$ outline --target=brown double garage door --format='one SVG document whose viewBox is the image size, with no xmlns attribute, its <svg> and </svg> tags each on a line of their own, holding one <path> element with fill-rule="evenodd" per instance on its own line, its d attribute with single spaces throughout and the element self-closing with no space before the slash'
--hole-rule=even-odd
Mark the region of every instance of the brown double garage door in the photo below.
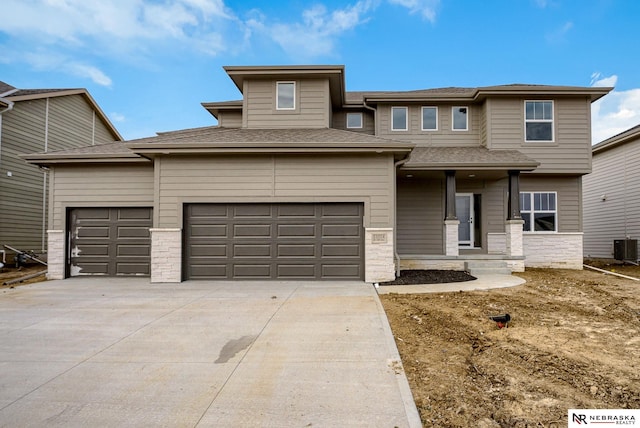
<svg viewBox="0 0 640 428">
<path fill-rule="evenodd" d="M 283 203 L 279 204 L 186 204 L 184 212 L 184 279 L 252 279 L 275 280 L 308 279 L 315 280 L 344 279 L 364 279 L 363 203 L 311 203 L 307 204 Z"/>
</svg>

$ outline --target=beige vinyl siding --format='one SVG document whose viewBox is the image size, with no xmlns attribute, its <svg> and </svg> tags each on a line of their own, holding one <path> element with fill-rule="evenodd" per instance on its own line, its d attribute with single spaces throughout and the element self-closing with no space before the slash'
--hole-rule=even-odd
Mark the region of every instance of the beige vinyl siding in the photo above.
<svg viewBox="0 0 640 428">
<path fill-rule="evenodd" d="M 480 146 L 487 147 L 487 142 L 488 138 L 487 133 L 487 116 L 488 106 L 486 102 L 480 106 L 479 111 L 480 142 Z"/>
<path fill-rule="evenodd" d="M 149 163 L 142 165 L 108 164 L 101 165 L 67 166 L 57 166 L 52 169 L 51 180 L 51 185 L 53 189 L 51 193 L 51 205 L 53 209 L 50 215 L 51 229 L 65 230 L 65 208 L 78 207 L 149 207 L 154 205 L 154 173 L 153 166 Z"/>
<path fill-rule="evenodd" d="M 398 188 L 397 203 L 397 250 L 400 255 L 439 255 L 444 254 L 443 234 L 444 230 L 444 199 L 443 180 L 425 180 L 403 179 L 399 178 L 397 184 Z"/>
<path fill-rule="evenodd" d="M 155 164 L 159 171 L 159 208 L 156 214 L 159 227 L 182 227 L 182 204 L 204 202 L 365 202 L 365 227 L 391 227 L 393 223 L 393 157 L 385 155 L 338 156 L 324 155 L 297 156 L 277 155 L 273 156 L 247 155 L 245 156 L 189 157 L 164 158 Z"/>
<path fill-rule="evenodd" d="M 218 118 L 218 125 L 222 127 L 231 128 L 242 128 L 242 111 L 225 111 L 219 113 Z"/>
<path fill-rule="evenodd" d="M 482 114 L 481 106 L 462 103 L 455 104 L 455 106 L 469 108 L 468 131 L 452 131 L 452 104 L 436 104 L 432 103 L 418 104 L 395 103 L 393 104 L 380 104 L 377 111 L 378 131 L 379 136 L 401 141 L 409 141 L 415 143 L 419 146 L 480 146 L 480 118 Z M 423 106 L 438 106 L 438 131 L 421 131 L 421 115 Z M 391 107 L 408 107 L 408 131 L 391 131 Z"/>
<path fill-rule="evenodd" d="M 328 128 L 330 120 L 330 106 L 329 83 L 327 79 L 301 79 L 295 81 L 296 97 L 294 110 L 276 110 L 276 80 L 250 80 L 245 82 L 244 95 L 244 125 L 249 128 Z"/>
<path fill-rule="evenodd" d="M 524 142 L 524 104 L 525 98 L 511 98 L 509 99 L 491 99 L 487 101 L 488 138 L 487 142 L 490 149 L 516 149 L 541 163 L 534 173 L 588 173 L 591 167 L 590 114 L 590 101 L 585 98 L 562 98 L 554 100 L 554 142 Z"/>
<path fill-rule="evenodd" d="M 360 111 L 362 112 L 347 110 L 342 110 L 338 111 L 334 111 L 333 118 L 331 127 L 337 129 L 345 130 L 364 133 L 371 135 L 375 135 L 375 122 L 373 112 L 369 111 Z M 363 128 L 359 129 L 349 128 L 346 127 L 346 119 L 347 113 L 361 113 L 363 116 Z"/>
<path fill-rule="evenodd" d="M 584 204 L 584 254 L 588 257 L 599 257 L 608 258 L 613 257 L 613 240 L 627 238 L 640 240 L 640 139 L 593 155 L 593 172 L 583 177 Z"/>
<path fill-rule="evenodd" d="M 582 232 L 582 185 L 580 176 L 566 177 L 559 176 L 545 177 L 537 177 L 532 174 L 522 174 L 520 182 L 520 192 L 557 192 L 557 198 L 558 232 L 568 233 L 571 232 Z"/>
<path fill-rule="evenodd" d="M 81 95 L 68 96 L 53 98 L 49 99 L 48 145 L 48 151 L 67 149 L 75 147 L 92 145 L 94 140 L 93 137 L 93 110 Z"/>
</svg>

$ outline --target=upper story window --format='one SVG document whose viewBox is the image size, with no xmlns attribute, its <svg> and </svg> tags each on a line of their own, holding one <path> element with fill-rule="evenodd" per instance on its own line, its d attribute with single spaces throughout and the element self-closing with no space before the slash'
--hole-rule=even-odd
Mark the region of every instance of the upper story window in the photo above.
<svg viewBox="0 0 640 428">
<path fill-rule="evenodd" d="M 468 121 L 469 111 L 468 107 L 464 106 L 453 106 L 452 109 L 452 130 L 457 131 L 468 131 Z"/>
<path fill-rule="evenodd" d="M 296 108 L 295 103 L 295 82 L 276 82 L 276 110 L 293 110 Z"/>
<path fill-rule="evenodd" d="M 359 129 L 363 128 L 363 117 L 362 113 L 347 113 L 346 118 L 346 127 L 349 129 Z"/>
<path fill-rule="evenodd" d="M 392 107 L 391 110 L 392 118 L 391 131 L 404 131 L 408 130 L 408 107 Z"/>
<path fill-rule="evenodd" d="M 438 111 L 437 107 L 422 107 L 422 122 L 421 129 L 424 131 L 432 131 L 438 129 Z"/>
<path fill-rule="evenodd" d="M 557 196 L 556 192 L 520 192 L 521 214 L 524 221 L 523 232 L 557 232 Z"/>
<path fill-rule="evenodd" d="M 554 114 L 552 109 L 554 108 L 553 101 L 525 101 L 525 141 L 530 142 L 542 141 L 543 142 L 554 142 L 553 130 L 554 126 L 553 121 Z"/>
</svg>

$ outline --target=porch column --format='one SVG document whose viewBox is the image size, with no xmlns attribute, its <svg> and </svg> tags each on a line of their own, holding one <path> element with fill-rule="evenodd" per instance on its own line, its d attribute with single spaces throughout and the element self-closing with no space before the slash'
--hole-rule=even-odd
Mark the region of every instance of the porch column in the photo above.
<svg viewBox="0 0 640 428">
<path fill-rule="evenodd" d="M 506 238 L 506 255 L 510 257 L 524 257 L 523 238 L 523 227 L 524 221 L 521 216 L 520 212 L 519 181 L 519 171 L 509 171 L 509 186 L 508 209 L 508 213 L 505 226 Z"/>
<path fill-rule="evenodd" d="M 518 220 L 522 218 L 520 213 L 521 209 L 520 205 L 519 188 L 519 171 L 509 171 L 509 188 L 508 209 L 508 213 L 507 220 Z"/>
<path fill-rule="evenodd" d="M 444 221 L 445 233 L 445 255 L 450 256 L 459 256 L 459 250 L 458 231 L 460 222 L 456 213 L 456 182 L 455 175 L 456 171 L 452 170 L 445 171 L 446 181 L 445 208 L 445 217 Z"/>
</svg>

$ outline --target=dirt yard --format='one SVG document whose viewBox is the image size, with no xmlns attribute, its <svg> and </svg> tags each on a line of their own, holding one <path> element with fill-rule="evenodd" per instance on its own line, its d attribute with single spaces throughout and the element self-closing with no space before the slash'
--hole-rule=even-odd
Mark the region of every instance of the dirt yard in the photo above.
<svg viewBox="0 0 640 428">
<path fill-rule="evenodd" d="M 640 408 L 640 282 L 590 271 L 548 270 L 529 270 L 519 275 L 528 282 L 518 287 L 481 292 L 466 292 L 408 295 L 381 295 L 424 427 L 534 427 L 566 426 L 568 408 Z M 487 317 L 508 312 L 513 317 L 507 328 L 500 329 Z M 631 276 L 640 277 L 640 267 L 601 266 Z"/>
</svg>

